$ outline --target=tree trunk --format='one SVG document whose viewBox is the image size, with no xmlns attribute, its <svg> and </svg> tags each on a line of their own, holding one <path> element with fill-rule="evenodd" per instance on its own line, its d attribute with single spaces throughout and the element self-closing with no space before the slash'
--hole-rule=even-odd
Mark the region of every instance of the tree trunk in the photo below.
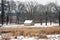
<svg viewBox="0 0 60 40">
<path fill-rule="evenodd" d="M 60 24 L 60 11 L 59 13 L 59 26 Z"/>
<path fill-rule="evenodd" d="M 3 0 L 1 0 L 2 2 L 2 9 L 1 20 L 3 26 L 4 18 L 4 4 Z"/>
<path fill-rule="evenodd" d="M 47 11 L 46 13 L 46 26 L 47 24 Z"/>
</svg>

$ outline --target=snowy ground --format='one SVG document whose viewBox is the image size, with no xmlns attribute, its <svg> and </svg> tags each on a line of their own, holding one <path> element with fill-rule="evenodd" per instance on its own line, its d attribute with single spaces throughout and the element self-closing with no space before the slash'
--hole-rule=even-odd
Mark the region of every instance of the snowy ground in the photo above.
<svg viewBox="0 0 60 40">
<path fill-rule="evenodd" d="M 54 35 L 47 35 L 47 38 L 43 38 L 43 39 L 33 36 L 34 37 L 26 36 L 27 37 L 21 36 L 17 36 L 17 38 L 15 39 L 14 36 L 11 36 L 10 40 L 55 40 L 60 40 L 60 34 L 56 34 Z M 1 35 L 0 36 L 0 40 L 2 40 L 3 39 Z"/>
<path fill-rule="evenodd" d="M 13 37 L 12 36 L 10 40 L 60 40 L 60 34 L 56 34 L 54 35 L 47 35 L 48 39 L 38 39 L 38 38 L 33 36 L 33 37 L 26 36 L 28 37 L 21 36 L 18 36 L 17 39 L 16 39 Z M 49 24 L 51 23 L 47 23 L 47 24 L 46 26 L 44 22 L 42 25 L 40 23 L 36 23 L 32 26 L 28 26 L 31 27 L 48 27 L 59 26 L 59 24 L 57 23 L 52 23 L 52 25 Z M 12 23 L 14 24 L 7 24 L 9 25 L 4 24 L 3 27 L 16 27 L 21 26 L 19 27 L 24 27 L 24 24 L 16 24 Z M 26 27 L 28 27 L 27 25 Z"/>
<path fill-rule="evenodd" d="M 42 26 L 40 23 L 36 23 L 32 26 L 29 26 L 30 27 L 48 27 L 59 26 L 59 23 L 52 23 L 50 26 L 50 23 L 47 23 L 47 26 L 46 23 L 42 23 Z M 3 27 L 19 27 L 17 26 L 23 27 L 21 26 L 25 27 L 29 27 L 27 26 L 24 26 L 24 24 L 17 24 L 11 23 L 13 24 L 7 24 L 9 25 L 4 24 Z"/>
<path fill-rule="evenodd" d="M 40 23 L 36 23 L 35 25 L 34 23 L 34 26 L 39 27 L 50 27 L 55 26 L 59 26 L 59 23 L 52 23 L 50 26 L 50 23 L 47 23 L 47 26 L 46 23 L 42 23 L 42 26 Z"/>
<path fill-rule="evenodd" d="M 10 40 L 60 40 L 60 34 L 57 34 L 53 35 L 47 35 L 47 38 L 43 39 L 39 38 L 41 39 L 38 39 L 38 37 L 33 37 L 35 36 L 31 37 L 27 36 L 27 37 L 22 36 L 18 36 L 17 39 L 11 38 Z"/>
</svg>

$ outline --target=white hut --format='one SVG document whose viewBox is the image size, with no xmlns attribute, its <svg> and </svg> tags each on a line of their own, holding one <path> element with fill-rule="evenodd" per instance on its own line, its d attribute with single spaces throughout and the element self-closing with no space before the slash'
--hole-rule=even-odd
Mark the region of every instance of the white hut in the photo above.
<svg viewBox="0 0 60 40">
<path fill-rule="evenodd" d="M 33 25 L 33 20 L 25 20 L 24 24 L 25 26 L 29 26 Z"/>
</svg>

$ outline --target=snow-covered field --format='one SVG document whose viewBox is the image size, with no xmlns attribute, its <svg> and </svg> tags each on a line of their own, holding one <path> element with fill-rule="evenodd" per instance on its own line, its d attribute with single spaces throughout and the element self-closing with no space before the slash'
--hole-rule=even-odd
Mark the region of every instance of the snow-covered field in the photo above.
<svg viewBox="0 0 60 40">
<path fill-rule="evenodd" d="M 35 23 L 34 25 L 30 26 L 29 27 L 48 27 L 59 26 L 59 23 L 54 23 L 52 22 L 51 26 L 50 23 L 47 23 L 47 26 L 46 23 L 42 23 L 42 25 L 39 23 Z M 17 24 L 11 23 L 13 24 L 7 24 L 9 25 L 4 24 L 3 27 L 19 27 L 17 26 L 23 27 L 21 26 L 26 27 L 28 27 L 28 26 L 23 25 L 25 24 Z"/>
<path fill-rule="evenodd" d="M 35 36 L 31 37 L 27 36 L 28 37 L 18 36 L 17 39 L 12 38 L 12 39 L 9 40 L 39 40 L 38 37 L 33 37 Z"/>
<path fill-rule="evenodd" d="M 50 27 L 55 26 L 59 26 L 59 23 L 52 23 L 50 26 L 50 23 L 47 23 L 47 26 L 46 23 L 42 23 L 42 25 L 39 23 L 35 23 L 34 26 L 39 27 Z"/>
<path fill-rule="evenodd" d="M 15 39 L 15 37 L 13 36 L 10 37 L 10 40 L 55 40 L 60 40 L 60 34 L 53 34 L 51 35 L 47 35 L 46 34 L 47 38 L 38 38 L 38 36 L 34 36 L 30 37 L 29 35 L 25 37 L 23 36 L 17 36 L 17 38 Z M 1 34 L 0 36 L 0 40 L 3 40 L 3 38 Z M 5 36 L 4 38 L 6 38 Z"/>
<path fill-rule="evenodd" d="M 47 35 L 47 38 L 43 39 L 40 38 L 40 39 L 37 37 L 32 36 L 34 37 L 32 37 L 26 36 L 28 37 L 18 36 L 17 39 L 12 38 L 9 40 L 60 40 L 60 34 L 55 34 L 57 35 Z"/>
<path fill-rule="evenodd" d="M 13 37 L 12 36 L 10 40 L 60 40 L 60 34 L 55 34 L 57 35 L 47 35 L 47 38 L 46 39 L 42 38 L 44 39 L 38 39 L 38 37 L 33 37 L 35 36 L 31 37 L 27 36 L 28 37 L 21 36 L 17 36 L 17 39 L 16 39 Z M 52 23 L 51 26 L 49 22 L 48 24 L 47 22 L 47 25 L 45 25 L 46 23 L 44 23 L 41 25 L 40 23 L 36 23 L 32 26 L 24 26 L 24 24 L 17 24 L 11 23 L 13 24 L 7 24 L 9 25 L 4 24 L 3 27 L 48 27 L 59 26 L 59 23 Z M 1 39 L 1 35 L 0 37 Z"/>
</svg>

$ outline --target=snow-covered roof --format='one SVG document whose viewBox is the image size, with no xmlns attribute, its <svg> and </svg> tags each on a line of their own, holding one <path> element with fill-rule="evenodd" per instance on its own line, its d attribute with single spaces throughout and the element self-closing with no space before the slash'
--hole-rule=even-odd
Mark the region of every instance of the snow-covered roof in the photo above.
<svg viewBox="0 0 60 40">
<path fill-rule="evenodd" d="M 32 23 L 33 20 L 25 20 L 24 24 L 25 23 Z"/>
</svg>

